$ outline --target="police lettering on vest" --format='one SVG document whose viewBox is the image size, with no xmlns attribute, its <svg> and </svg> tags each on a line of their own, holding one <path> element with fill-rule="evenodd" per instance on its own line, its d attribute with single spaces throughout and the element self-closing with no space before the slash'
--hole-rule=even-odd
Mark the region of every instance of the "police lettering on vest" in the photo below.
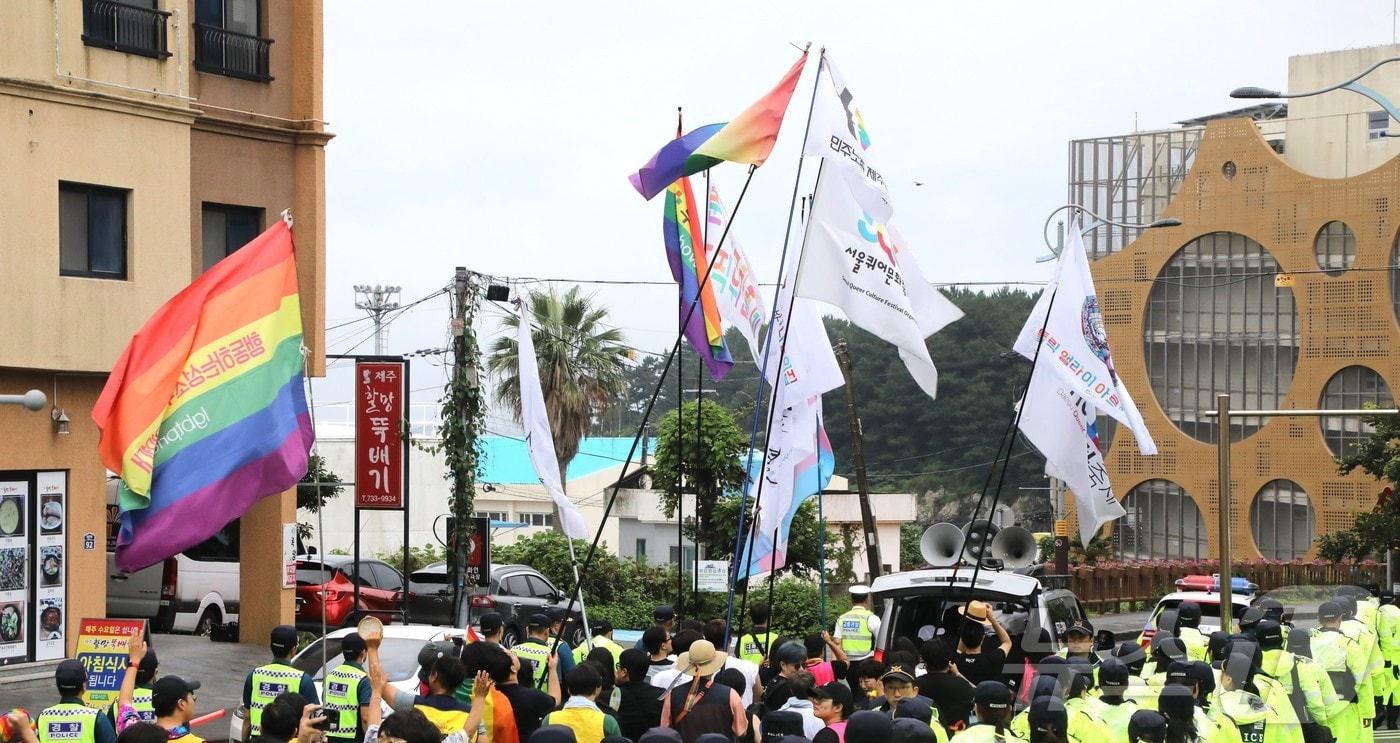
<svg viewBox="0 0 1400 743">
<path fill-rule="evenodd" d="M 838 621 L 838 628 L 843 651 L 852 658 L 859 658 L 870 654 L 874 648 L 874 636 L 869 624 L 872 614 L 866 607 L 857 605 L 840 617 Z"/>
<path fill-rule="evenodd" d="M 42 711 L 37 719 L 38 737 L 41 743 L 94 743 L 96 738 L 96 725 L 99 711 L 77 703 L 63 702 Z"/>
<path fill-rule="evenodd" d="M 741 635 L 738 641 L 738 654 L 741 659 L 760 665 L 763 663 L 774 634 L 768 630 L 762 633 L 755 633 L 751 632 Z"/>
<path fill-rule="evenodd" d="M 251 695 L 248 716 L 252 734 L 261 735 L 261 719 L 264 709 L 283 693 L 299 690 L 303 672 L 295 668 L 279 663 L 275 663 L 258 667 L 251 673 Z"/>
<path fill-rule="evenodd" d="M 341 739 L 356 739 L 359 734 L 360 723 L 359 714 L 359 691 L 367 676 L 366 672 L 353 665 L 342 664 L 331 671 L 326 677 L 324 708 L 327 712 L 329 726 L 327 737 Z"/>
</svg>

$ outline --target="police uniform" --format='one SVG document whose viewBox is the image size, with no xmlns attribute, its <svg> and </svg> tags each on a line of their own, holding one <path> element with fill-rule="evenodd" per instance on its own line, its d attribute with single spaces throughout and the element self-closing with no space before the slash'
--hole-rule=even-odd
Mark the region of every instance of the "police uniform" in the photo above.
<svg viewBox="0 0 1400 743">
<path fill-rule="evenodd" d="M 152 701 L 152 689 L 148 686 L 139 686 L 134 689 L 131 706 L 141 722 L 154 723 L 156 718 Z M 107 711 L 108 719 L 115 724 L 120 714 L 119 701 L 113 701 Z"/>
<path fill-rule="evenodd" d="M 741 634 L 736 641 L 736 653 L 739 658 L 761 666 L 766 658 L 769 647 L 775 637 L 775 633 L 765 627 L 762 632 L 752 631 Z"/>
<path fill-rule="evenodd" d="M 1234 743 L 1294 743 L 1301 740 L 1301 733 L 1296 725 L 1290 725 L 1259 696 L 1243 690 L 1234 690 L 1221 693 L 1211 715 L 1223 732 L 1222 740 Z"/>
<path fill-rule="evenodd" d="M 1310 645 L 1313 659 L 1329 676 L 1339 700 L 1329 711 L 1326 725 L 1338 741 L 1361 741 L 1364 737 L 1357 694 L 1367 674 L 1368 652 L 1339 629 L 1321 627 L 1313 630 Z M 1319 609 L 1320 616 L 1325 612 Z"/>
<path fill-rule="evenodd" d="M 257 667 L 250 673 L 245 686 L 249 691 L 248 702 L 248 718 L 252 735 L 261 735 L 261 721 L 263 710 L 284 692 L 300 692 L 303 679 L 307 678 L 305 673 L 281 660 L 274 660 L 274 662 Z"/>
<path fill-rule="evenodd" d="M 879 621 L 864 603 L 855 603 L 851 609 L 838 618 L 835 636 L 850 661 L 859 661 L 871 656 L 874 651 L 875 635 L 879 625 Z M 865 601 L 869 595 L 869 588 L 858 585 L 850 587 L 850 593 L 854 601 Z"/>
<path fill-rule="evenodd" d="M 512 650 L 520 659 L 532 661 L 533 671 L 528 683 L 535 688 L 544 691 L 548 690 L 548 661 L 551 654 L 549 645 L 539 639 L 531 637 L 515 645 Z"/>
<path fill-rule="evenodd" d="M 81 698 L 86 679 L 86 670 L 82 663 L 74 659 L 68 659 L 61 662 L 55 671 L 55 680 L 62 696 L 59 703 L 42 710 L 35 719 L 39 743 L 115 743 L 116 735 L 112 722 L 98 709 L 85 706 Z"/>
<path fill-rule="evenodd" d="M 331 670 L 325 677 L 325 698 L 323 706 L 327 714 L 329 727 L 326 733 L 329 738 L 340 740 L 360 740 L 363 734 L 359 708 L 368 703 L 370 691 L 367 673 L 359 664 L 346 662 Z"/>
<path fill-rule="evenodd" d="M 1377 609 L 1376 629 L 1386 675 L 1388 677 L 1386 693 L 1382 697 L 1385 703 L 1390 706 L 1400 705 L 1400 607 L 1393 604 L 1384 604 Z M 1387 711 L 1388 726 L 1394 729 L 1394 711 Z"/>
<path fill-rule="evenodd" d="M 1376 633 L 1362 620 L 1354 614 L 1351 618 L 1344 619 L 1341 625 L 1341 631 L 1356 642 L 1364 652 L 1366 661 L 1365 673 L 1356 690 L 1358 711 L 1361 718 L 1362 728 L 1361 742 L 1374 740 L 1373 727 L 1376 710 L 1375 698 L 1378 684 L 1383 684 L 1384 665 Z M 1354 598 L 1348 597 L 1348 605 L 1356 605 Z"/>
</svg>

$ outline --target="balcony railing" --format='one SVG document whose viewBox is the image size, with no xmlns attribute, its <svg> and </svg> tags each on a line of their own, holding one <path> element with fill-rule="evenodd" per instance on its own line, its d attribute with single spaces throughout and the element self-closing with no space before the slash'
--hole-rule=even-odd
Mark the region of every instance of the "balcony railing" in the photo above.
<svg viewBox="0 0 1400 743">
<path fill-rule="evenodd" d="M 82 39 L 86 45 L 157 58 L 170 57 L 167 47 L 167 19 L 169 12 L 136 6 L 113 0 L 83 0 L 84 28 Z"/>
<path fill-rule="evenodd" d="M 269 72 L 269 52 L 272 39 L 242 33 L 195 22 L 195 67 L 201 71 L 267 83 L 273 79 Z"/>
</svg>

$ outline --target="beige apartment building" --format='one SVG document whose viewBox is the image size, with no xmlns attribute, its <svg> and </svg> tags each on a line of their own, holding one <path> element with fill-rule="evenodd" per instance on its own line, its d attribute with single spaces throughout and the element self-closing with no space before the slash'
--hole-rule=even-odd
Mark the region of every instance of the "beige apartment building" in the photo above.
<svg viewBox="0 0 1400 743">
<path fill-rule="evenodd" d="M 0 404 L 0 615 L 19 613 L 22 638 L 0 625 L 0 665 L 51 659 L 72 651 L 80 618 L 106 615 L 106 471 L 97 456 L 98 431 L 89 414 L 110 369 L 132 334 L 156 308 L 216 261 L 257 235 L 286 208 L 294 213 L 305 339 L 313 352 L 309 373 L 323 374 L 325 185 L 324 148 L 330 137 L 322 118 L 322 0 L 26 0 L 0 3 L 0 270 L 0 312 L 8 327 L 0 351 L 0 395 L 40 389 L 49 399 L 41 412 Z M 267 589 L 280 584 L 282 523 L 295 521 L 295 500 L 291 492 L 262 502 L 242 520 L 240 624 L 245 638 L 264 636 L 270 626 L 293 618 L 293 591 Z"/>
</svg>

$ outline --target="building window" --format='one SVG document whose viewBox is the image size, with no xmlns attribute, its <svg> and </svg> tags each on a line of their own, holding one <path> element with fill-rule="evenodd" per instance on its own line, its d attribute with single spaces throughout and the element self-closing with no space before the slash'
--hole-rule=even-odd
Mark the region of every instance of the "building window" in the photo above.
<svg viewBox="0 0 1400 743">
<path fill-rule="evenodd" d="M 1385 110 L 1368 112 L 1368 141 L 1381 140 L 1387 136 L 1389 120 L 1389 116 L 1387 112 Z"/>
<path fill-rule="evenodd" d="M 639 560 L 645 559 L 647 555 L 647 540 L 643 538 L 637 538 L 635 544 L 634 557 Z"/>
<path fill-rule="evenodd" d="M 485 518 L 492 521 L 503 522 L 507 522 L 510 520 L 507 512 L 500 512 L 488 511 L 486 512 L 477 512 L 473 515 L 478 518 Z"/>
<path fill-rule="evenodd" d="M 127 272 L 127 199 L 129 191 L 85 184 L 59 183 L 60 226 L 60 275 L 115 279 L 125 279 Z"/>
<path fill-rule="evenodd" d="M 1314 249 L 1318 266 L 1331 276 L 1340 275 L 1352 266 L 1356 253 L 1356 242 L 1354 234 L 1343 221 L 1331 221 L 1322 227 L 1315 238 Z"/>
<path fill-rule="evenodd" d="M 1397 236 L 1397 243 L 1393 246 L 1390 258 L 1389 283 L 1393 309 L 1397 322 L 1400 322 L 1400 236 Z"/>
<path fill-rule="evenodd" d="M 1205 524 L 1199 509 L 1191 496 L 1177 484 L 1164 479 L 1153 479 L 1142 483 L 1130 490 L 1122 502 L 1126 514 L 1120 518 L 1115 527 L 1115 539 L 1120 559 L 1199 559 L 1208 555 L 1208 537 Z"/>
<path fill-rule="evenodd" d="M 1183 432 L 1202 442 L 1215 443 L 1216 420 L 1201 415 L 1202 411 L 1215 410 L 1217 393 L 1231 393 L 1233 407 L 1240 409 L 1277 409 L 1290 387 L 1299 352 L 1298 322 L 1291 288 L 1274 286 L 1279 264 L 1260 244 L 1243 235 L 1225 232 L 1208 233 L 1188 243 L 1167 263 L 1151 289 L 1144 319 L 1144 350 L 1147 369 L 1155 397 L 1168 416 Z M 1238 440 L 1258 430 L 1263 422 L 1257 418 L 1234 418 L 1230 424 L 1231 440 Z"/>
<path fill-rule="evenodd" d="M 269 72 L 269 56 L 272 39 L 260 36 L 260 15 L 259 0 L 196 0 L 195 35 L 196 48 L 195 67 L 201 71 L 263 82 L 273 80 Z"/>
<path fill-rule="evenodd" d="M 157 58 L 170 57 L 167 45 L 166 20 L 170 13 L 157 9 L 156 0 L 83 0 L 83 41 L 86 45 Z"/>
<path fill-rule="evenodd" d="M 1349 366 L 1340 370 L 1329 379 L 1322 394 L 1319 407 L 1325 410 L 1360 409 L 1369 403 L 1381 408 L 1393 407 L 1393 398 L 1385 381 L 1375 370 L 1362 366 Z M 1340 459 L 1353 453 L 1354 448 L 1374 432 L 1374 428 L 1357 417 L 1347 416 L 1329 416 L 1319 418 L 1322 435 L 1333 455 Z"/>
<path fill-rule="evenodd" d="M 553 524 L 553 513 L 520 513 L 519 520 L 530 526 L 537 527 L 551 527 Z"/>
<path fill-rule="evenodd" d="M 212 266 L 249 242 L 261 232 L 264 210 L 260 208 L 233 206 L 204 202 L 202 210 L 202 236 L 203 270 L 207 271 Z"/>
<path fill-rule="evenodd" d="M 670 561 L 673 565 L 679 562 L 683 571 L 693 569 L 694 563 L 696 559 L 696 551 L 694 546 L 685 546 L 683 552 L 678 548 L 673 546 L 669 548 L 668 555 Z"/>
<path fill-rule="evenodd" d="M 1278 479 L 1267 483 L 1256 495 L 1251 506 L 1250 519 L 1252 533 L 1257 546 L 1263 558 L 1281 560 L 1293 560 L 1301 558 L 1307 553 L 1314 536 L 1315 514 L 1305 491 L 1297 484 L 1289 480 Z"/>
</svg>

